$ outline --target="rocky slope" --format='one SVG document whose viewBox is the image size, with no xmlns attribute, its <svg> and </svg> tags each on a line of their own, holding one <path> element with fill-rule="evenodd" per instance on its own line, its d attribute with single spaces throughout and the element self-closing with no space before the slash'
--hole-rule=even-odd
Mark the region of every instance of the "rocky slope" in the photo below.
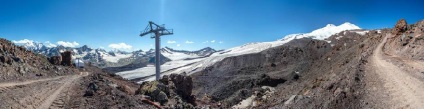
<svg viewBox="0 0 424 109">
<path fill-rule="evenodd" d="M 4 82 L 5 81 L 11 82 L 12 81 L 30 79 L 36 79 L 54 76 L 65 75 L 71 74 L 76 72 L 75 70 L 70 68 L 58 65 L 53 65 L 48 61 L 46 56 L 40 55 L 27 50 L 21 46 L 17 46 L 11 42 L 5 39 L 0 38 L 0 43 L 0 81 Z"/>
<path fill-rule="evenodd" d="M 404 75 L 417 75 L 414 77 L 405 77 L 421 79 L 423 74 L 414 72 L 422 70 L 418 63 L 423 56 L 420 40 L 420 32 L 423 28 L 420 25 L 422 21 L 414 25 L 408 26 L 402 20 L 393 29 L 371 30 L 363 31 L 353 30 L 343 31 L 333 35 L 325 40 L 303 39 L 293 40 L 286 44 L 268 49 L 258 53 L 248 54 L 238 56 L 228 57 L 198 72 L 194 72 L 192 75 L 194 83 L 194 94 L 201 100 L 206 99 L 205 102 L 221 104 L 226 108 L 234 107 L 235 108 L 384 108 L 385 103 L 394 104 L 394 98 L 388 98 L 384 96 L 401 97 L 393 95 L 404 93 L 409 96 L 408 91 L 402 88 L 403 86 L 397 83 L 390 89 L 383 88 L 387 82 L 396 79 L 398 82 L 403 80 L 399 74 L 399 79 L 395 77 L 378 76 L 383 74 L 379 74 L 381 69 L 386 69 L 388 68 L 371 67 L 376 65 L 374 55 L 378 45 L 385 44 L 384 49 L 389 57 L 383 57 L 389 60 L 402 60 L 393 62 L 398 65 L 390 72 L 399 71 L 398 73 L 412 73 Z M 415 34 L 408 43 L 402 43 L 401 37 L 405 34 L 412 33 L 411 30 Z M 413 99 L 399 105 L 389 105 L 394 108 L 410 103 L 411 108 L 421 104 L 413 103 Z M 393 34 L 386 44 L 383 41 L 387 34 Z M 413 87 L 420 87 L 406 84 L 406 87 L 409 87 L 413 90 L 420 90 Z M 405 58 L 394 58 L 393 55 L 398 55 Z M 414 60 L 413 64 L 405 59 L 410 59 Z M 374 91 L 377 88 L 379 95 Z M 382 100 L 392 102 L 381 102 Z"/>
<path fill-rule="evenodd" d="M 72 66 L 68 66 L 69 62 L 64 60 L 70 60 L 71 56 L 69 52 L 62 53 L 57 63 L 52 64 L 48 61 L 46 56 L 34 53 L 14 44 L 6 39 L 0 39 L 0 99 L 0 108 L 39 108 L 43 109 L 50 108 L 78 108 L 82 109 L 93 108 L 139 108 L 146 109 L 155 108 L 155 105 L 158 106 L 156 102 L 150 100 L 143 95 L 134 92 L 140 87 L 139 85 L 125 80 L 118 76 L 106 72 L 94 66 L 88 65 L 83 68 L 79 69 Z M 170 105 L 176 105 L 184 103 L 187 105 L 189 104 L 185 102 L 167 103 Z M 177 89 L 179 87 L 177 83 L 178 79 L 173 79 L 177 85 Z"/>
<path fill-rule="evenodd" d="M 416 23 L 417 24 L 412 24 L 408 25 L 406 21 L 407 20 L 402 19 L 397 22 L 397 23 L 391 32 L 394 35 L 388 39 L 387 47 L 386 45 L 385 47 L 385 51 L 390 54 L 405 58 L 414 59 L 424 60 L 424 53 L 423 49 L 424 49 L 422 45 L 424 44 L 424 20 L 422 20 Z"/>
</svg>

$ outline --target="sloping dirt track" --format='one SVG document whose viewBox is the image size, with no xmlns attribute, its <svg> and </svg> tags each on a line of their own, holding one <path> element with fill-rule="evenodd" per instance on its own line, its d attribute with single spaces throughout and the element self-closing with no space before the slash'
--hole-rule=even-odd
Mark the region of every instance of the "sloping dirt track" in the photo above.
<svg viewBox="0 0 424 109">
<path fill-rule="evenodd" d="M 78 75 L 74 75 L 59 77 L 45 79 L 37 80 L 33 80 L 15 83 L 11 84 L 12 83 L 0 83 L 0 98 L 3 98 L 0 102 L 0 108 L 4 109 L 15 108 L 23 108 L 30 109 L 34 108 L 39 109 L 45 109 L 58 107 L 60 108 L 58 101 L 62 99 L 60 96 L 63 91 L 70 87 L 83 76 L 87 76 L 89 72 L 82 72 Z"/>
<path fill-rule="evenodd" d="M 65 76 L 58 76 L 60 77 L 48 78 L 35 80 L 31 80 L 20 82 L 14 82 L 0 83 L 0 87 L 11 87 L 20 85 L 24 85 L 38 82 L 47 81 L 55 80 L 60 79 Z"/>
<path fill-rule="evenodd" d="M 422 94 L 424 91 L 424 85 L 422 80 L 412 74 L 387 61 L 388 59 L 394 57 L 387 56 L 383 53 L 382 49 L 386 42 L 388 37 L 390 37 L 390 34 L 387 34 L 383 41 L 381 42 L 375 50 L 370 60 L 371 60 L 367 73 L 367 88 L 370 92 L 368 96 L 369 101 L 376 106 L 373 108 L 411 108 L 416 109 L 424 107 L 424 95 Z M 422 67 L 417 62 L 406 60 L 404 60 L 404 65 L 415 66 L 415 68 L 421 69 Z"/>
</svg>

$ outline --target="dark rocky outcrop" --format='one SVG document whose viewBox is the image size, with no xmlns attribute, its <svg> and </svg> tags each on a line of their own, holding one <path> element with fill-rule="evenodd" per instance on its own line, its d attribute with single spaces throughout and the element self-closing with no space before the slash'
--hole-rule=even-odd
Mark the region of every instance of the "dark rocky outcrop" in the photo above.
<svg viewBox="0 0 424 109">
<path fill-rule="evenodd" d="M 162 105 L 166 105 L 170 107 L 179 108 L 179 107 L 186 108 L 194 108 L 196 99 L 194 95 L 192 95 L 193 84 L 192 80 L 190 76 L 188 76 L 177 74 L 173 74 L 169 75 L 164 75 L 163 78 L 158 81 L 144 82 L 142 83 L 135 93 L 137 95 L 145 95 L 149 96 L 151 100 L 156 101 L 162 104 Z M 168 101 L 174 101 L 169 103 L 168 102 Z"/>
<path fill-rule="evenodd" d="M 139 89 L 135 92 L 136 94 L 145 95 L 149 96 L 151 99 L 152 100 L 156 101 L 162 104 L 166 104 L 164 103 L 168 102 L 168 97 L 166 93 L 169 93 L 169 87 L 157 81 L 154 81 L 150 82 L 144 82 L 141 84 Z"/>
<path fill-rule="evenodd" d="M 72 52 L 70 51 L 66 51 L 62 53 L 61 52 L 62 60 L 61 64 L 65 66 L 71 66 L 72 64 Z"/>
<path fill-rule="evenodd" d="M 397 35 L 399 35 L 407 30 L 407 23 L 405 19 L 400 19 L 396 24 L 395 26 L 392 30 L 392 34 Z"/>
<path fill-rule="evenodd" d="M 186 101 L 192 104 L 195 104 L 195 98 L 193 94 L 192 96 L 193 82 L 193 81 L 191 77 L 190 76 L 186 76 L 177 74 L 172 74 L 169 76 L 169 80 L 171 80 L 167 83 L 172 82 L 175 86 L 175 90 L 177 94 L 183 98 L 183 100 L 188 100 Z"/>
<path fill-rule="evenodd" d="M 53 57 L 49 57 L 48 59 L 51 64 L 56 65 L 61 65 L 62 59 L 62 57 L 60 56 L 51 56 Z"/>
</svg>

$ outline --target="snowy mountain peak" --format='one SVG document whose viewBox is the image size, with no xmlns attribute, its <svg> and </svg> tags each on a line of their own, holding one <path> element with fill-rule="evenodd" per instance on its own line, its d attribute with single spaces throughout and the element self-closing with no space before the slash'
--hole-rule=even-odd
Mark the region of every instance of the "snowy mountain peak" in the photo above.
<svg viewBox="0 0 424 109">
<path fill-rule="evenodd" d="M 295 39 L 306 38 L 304 37 L 316 39 L 323 40 L 329 37 L 334 34 L 347 30 L 350 30 L 361 29 L 361 28 L 355 25 L 348 22 L 346 22 L 338 26 L 336 26 L 333 24 L 328 24 L 324 27 L 313 31 L 310 33 L 292 34 L 285 36 L 282 40 L 282 41 L 286 41 Z"/>
<path fill-rule="evenodd" d="M 336 25 L 332 24 L 327 24 L 326 27 L 334 27 Z"/>
<path fill-rule="evenodd" d="M 42 43 L 36 42 L 32 40 L 24 39 L 25 40 L 14 41 L 16 40 L 11 41 L 17 45 L 22 46 L 30 50 L 39 49 L 46 48 Z"/>
<path fill-rule="evenodd" d="M 340 25 L 341 26 L 348 26 L 356 28 L 360 28 L 354 24 L 353 24 L 349 22 L 346 22 Z"/>
</svg>

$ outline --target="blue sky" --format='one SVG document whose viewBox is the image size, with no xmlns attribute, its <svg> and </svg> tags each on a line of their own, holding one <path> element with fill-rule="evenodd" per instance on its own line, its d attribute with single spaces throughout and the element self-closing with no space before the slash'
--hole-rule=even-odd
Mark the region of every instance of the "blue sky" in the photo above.
<svg viewBox="0 0 424 109">
<path fill-rule="evenodd" d="M 88 45 L 94 48 L 102 47 L 106 49 L 117 48 L 129 51 L 140 49 L 144 50 L 153 48 L 154 41 L 148 37 L 139 37 L 140 32 L 147 26 L 148 21 L 153 21 L 159 24 L 166 24 L 166 27 L 174 29 L 174 35 L 162 37 L 162 46 L 168 46 L 177 49 L 195 50 L 209 46 L 218 49 L 225 49 L 251 42 L 273 41 L 281 38 L 288 34 L 308 32 L 331 23 L 337 25 L 347 22 L 355 24 L 362 28 L 369 29 L 392 27 L 398 19 L 404 18 L 410 23 L 414 23 L 424 18 L 423 9 L 424 1 L 416 0 L 389 1 L 361 0 L 313 0 L 307 1 L 291 0 L 179 0 L 0 0 L 0 37 L 12 40 L 28 39 L 40 42 L 48 41 L 57 45 L 57 42 L 76 42 L 77 46 Z"/>
</svg>

